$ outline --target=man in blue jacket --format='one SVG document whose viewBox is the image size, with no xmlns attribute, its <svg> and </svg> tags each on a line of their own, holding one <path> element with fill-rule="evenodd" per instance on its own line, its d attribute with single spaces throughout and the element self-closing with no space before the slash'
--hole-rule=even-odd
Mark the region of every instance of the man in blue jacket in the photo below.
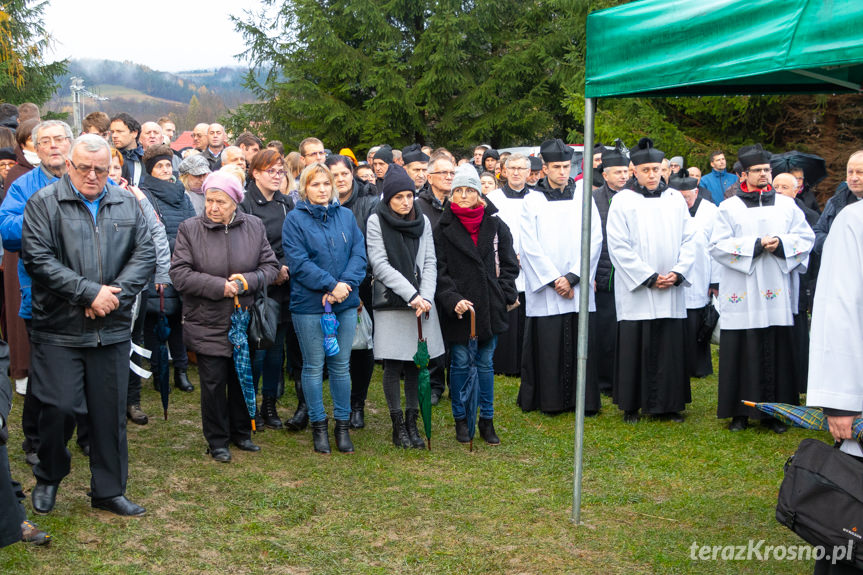
<svg viewBox="0 0 863 575">
<path fill-rule="evenodd" d="M 725 190 L 737 181 L 737 176 L 726 171 L 726 159 L 723 151 L 717 150 L 710 154 L 710 164 L 713 170 L 701 178 L 700 185 L 704 186 L 710 193 L 713 202 L 718 206 L 724 199 Z"/>
</svg>

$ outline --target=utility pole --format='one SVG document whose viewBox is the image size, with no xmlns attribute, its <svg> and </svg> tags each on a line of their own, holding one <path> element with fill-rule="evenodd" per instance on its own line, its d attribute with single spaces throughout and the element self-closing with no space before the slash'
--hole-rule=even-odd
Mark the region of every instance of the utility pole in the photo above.
<svg viewBox="0 0 863 575">
<path fill-rule="evenodd" d="M 82 131 L 82 123 L 84 116 L 84 111 L 82 95 L 100 101 L 107 101 L 109 98 L 97 95 L 84 87 L 84 82 L 83 78 L 75 77 L 70 77 L 70 90 L 72 94 L 73 120 L 73 134 L 80 134 Z"/>
</svg>

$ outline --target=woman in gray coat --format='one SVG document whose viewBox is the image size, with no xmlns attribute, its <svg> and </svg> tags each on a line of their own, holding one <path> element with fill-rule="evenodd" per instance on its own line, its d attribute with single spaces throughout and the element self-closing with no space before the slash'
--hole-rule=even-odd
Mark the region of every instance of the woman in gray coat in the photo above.
<svg viewBox="0 0 863 575">
<path fill-rule="evenodd" d="M 417 349 L 417 318 L 428 314 L 428 319 L 423 319 L 423 336 L 427 339 L 430 358 L 443 355 L 444 347 L 437 315 L 433 304 L 437 277 L 436 262 L 431 226 L 414 201 L 415 187 L 413 181 L 399 165 L 391 164 L 383 181 L 383 198 L 367 221 L 367 241 L 368 259 L 373 272 L 374 348 L 375 359 L 384 360 L 383 386 L 393 425 L 393 442 L 396 447 L 425 448 L 425 443 L 417 430 L 418 402 L 418 370 L 412 359 Z M 402 413 L 400 398 L 400 375 L 404 373 L 406 410 Z"/>
</svg>

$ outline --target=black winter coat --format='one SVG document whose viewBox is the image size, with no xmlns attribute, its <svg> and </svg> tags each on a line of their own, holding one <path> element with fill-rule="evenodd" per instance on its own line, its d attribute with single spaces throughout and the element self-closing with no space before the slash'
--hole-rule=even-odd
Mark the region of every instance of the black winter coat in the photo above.
<svg viewBox="0 0 863 575">
<path fill-rule="evenodd" d="M 252 179 L 247 185 L 245 197 L 239 205 L 239 211 L 255 216 L 261 220 L 265 227 L 267 239 L 281 267 L 286 265 L 282 240 L 282 229 L 287 213 L 294 209 L 294 201 L 288 196 L 278 192 L 268 202 Z M 274 285 L 268 286 L 268 296 L 280 303 L 280 320 L 285 323 L 290 316 L 290 282 L 288 281 L 278 286 Z"/>
<path fill-rule="evenodd" d="M 442 205 L 438 203 L 430 187 L 431 186 L 422 189 L 419 193 L 416 200 L 419 204 L 422 212 L 429 220 L 433 230 L 436 228 L 443 212 L 449 201 L 445 199 Z"/>
<path fill-rule="evenodd" d="M 467 344 L 470 333 L 470 317 L 468 312 L 460 320 L 453 309 L 462 298 L 471 301 L 476 312 L 476 332 L 479 340 L 483 341 L 508 330 L 507 305 L 515 302 L 518 297 L 515 282 L 519 269 L 510 230 L 502 220 L 493 216 L 498 211 L 493 205 L 487 205 L 480 227 L 476 246 L 467 230 L 448 205 L 444 210 L 436 227 L 432 229 L 437 259 L 437 285 L 435 298 L 438 305 L 442 334 L 445 341 L 457 344 Z M 495 249 L 495 238 L 497 238 L 497 253 Z M 499 262 L 499 276 L 496 270 Z"/>
<path fill-rule="evenodd" d="M 606 228 L 610 204 L 612 199 L 616 192 L 610 189 L 606 182 L 602 186 L 593 191 L 593 198 L 599 212 L 602 226 L 603 241 L 595 279 L 597 291 L 614 293 L 613 267 L 608 250 Z"/>
<path fill-rule="evenodd" d="M 351 210 L 364 237 L 366 236 L 366 226 L 368 218 L 373 212 L 379 200 L 377 192 L 377 188 L 354 177 L 354 185 L 351 197 L 341 205 Z"/>
<path fill-rule="evenodd" d="M 141 292 L 155 272 L 156 252 L 148 226 L 134 194 L 110 184 L 100 201 L 95 224 L 89 209 L 74 191 L 67 174 L 61 179 L 38 191 L 27 202 L 24 213 L 21 260 L 32 281 L 32 341 L 67 347 L 93 347 L 129 341 L 132 325 L 132 305 L 136 295 Z M 119 287 L 119 308 L 107 315 L 93 320 L 85 318 L 84 311 L 95 299 L 103 284 Z"/>
<path fill-rule="evenodd" d="M 165 228 L 171 253 L 173 253 L 178 227 L 185 220 L 196 216 L 195 211 L 182 183 L 168 180 L 161 180 L 146 174 L 141 177 L 139 187 L 148 199 Z M 174 315 L 181 312 L 181 298 L 172 285 L 167 285 L 164 294 L 164 304 L 167 315 Z M 160 304 L 159 296 L 154 283 L 151 283 L 148 289 L 147 313 L 158 313 Z"/>
<path fill-rule="evenodd" d="M 813 228 L 816 238 L 813 252 L 819 254 L 821 253 L 825 241 L 835 218 L 848 204 L 853 203 L 859 200 L 848 187 L 846 182 L 841 182 L 833 196 L 828 200 L 822 213 L 817 223 Z"/>
</svg>

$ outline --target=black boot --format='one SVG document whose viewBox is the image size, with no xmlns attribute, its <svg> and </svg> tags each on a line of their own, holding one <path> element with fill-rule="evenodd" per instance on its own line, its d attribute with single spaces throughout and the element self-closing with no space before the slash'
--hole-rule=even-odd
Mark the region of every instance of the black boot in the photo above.
<svg viewBox="0 0 863 575">
<path fill-rule="evenodd" d="M 315 452 L 329 454 L 331 452 L 328 434 L 328 419 L 323 419 L 325 420 L 311 423 L 313 438 Z"/>
<path fill-rule="evenodd" d="M 364 418 L 364 403 L 360 403 L 355 405 L 352 405 L 350 419 L 350 427 L 353 429 L 360 429 L 365 427 Z"/>
<path fill-rule="evenodd" d="M 285 428 L 291 431 L 300 431 L 306 428 L 308 424 L 308 416 L 307 407 L 301 385 L 299 382 L 295 382 L 295 387 L 298 399 L 298 406 L 293 416 L 284 424 Z"/>
<path fill-rule="evenodd" d="M 350 428 L 349 420 L 335 420 L 334 435 L 338 450 L 343 453 L 354 453 L 354 447 L 349 434 L 349 426 Z"/>
<path fill-rule="evenodd" d="M 499 445 L 500 441 L 495 431 L 493 423 L 493 419 L 489 418 L 487 419 L 483 418 L 479 418 L 478 423 L 478 427 L 480 435 L 489 445 Z"/>
<path fill-rule="evenodd" d="M 264 396 L 261 407 L 261 414 L 263 417 L 263 424 L 267 427 L 273 429 L 281 429 L 283 426 L 282 422 L 278 415 L 276 405 L 276 398 Z"/>
<path fill-rule="evenodd" d="M 393 443 L 395 447 L 404 448 L 410 447 L 410 440 L 406 430 L 402 412 L 400 411 L 391 411 L 390 413 L 393 425 L 392 436 Z"/>
<path fill-rule="evenodd" d="M 463 443 L 468 443 L 471 441 L 470 438 L 467 424 L 466 419 L 456 419 L 455 422 L 456 438 L 458 442 Z"/>
<path fill-rule="evenodd" d="M 254 417 L 255 429 L 256 432 L 263 432 L 265 429 L 265 423 L 263 418 L 261 414 L 261 409 L 256 407 L 256 412 Z"/>
<path fill-rule="evenodd" d="M 184 392 L 190 392 L 194 391 L 194 386 L 189 380 L 185 369 L 174 369 L 174 383 L 177 388 Z"/>
<path fill-rule="evenodd" d="M 426 447 L 425 442 L 422 437 L 421 437 L 417 427 L 417 418 L 419 413 L 417 409 L 405 409 L 405 428 L 409 437 L 410 447 L 418 449 L 423 449 Z"/>
</svg>

